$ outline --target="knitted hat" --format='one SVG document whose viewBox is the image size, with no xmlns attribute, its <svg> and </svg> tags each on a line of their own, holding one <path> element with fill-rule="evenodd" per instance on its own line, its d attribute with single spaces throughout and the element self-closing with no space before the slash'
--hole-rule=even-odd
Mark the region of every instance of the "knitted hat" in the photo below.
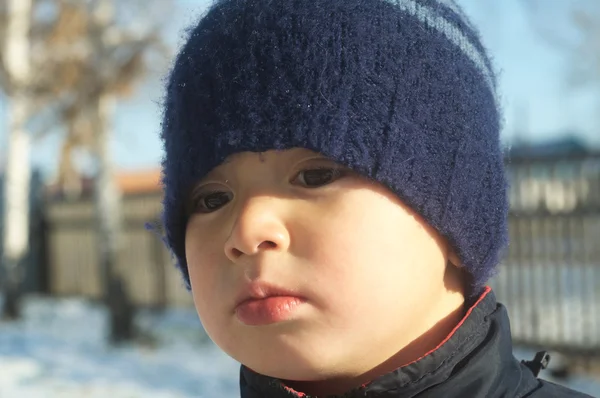
<svg viewBox="0 0 600 398">
<path fill-rule="evenodd" d="M 260 152 L 298 147 L 314 150 L 385 185 L 447 239 L 471 276 L 472 292 L 478 292 L 492 275 L 507 241 L 507 195 L 499 133 L 501 123 L 493 68 L 477 32 L 453 0 L 218 0 L 193 29 L 177 57 L 167 83 L 162 131 L 165 153 L 163 167 L 165 237 L 189 286 L 184 243 L 187 219 L 183 201 L 193 185 L 231 154 L 246 151 Z"/>
</svg>

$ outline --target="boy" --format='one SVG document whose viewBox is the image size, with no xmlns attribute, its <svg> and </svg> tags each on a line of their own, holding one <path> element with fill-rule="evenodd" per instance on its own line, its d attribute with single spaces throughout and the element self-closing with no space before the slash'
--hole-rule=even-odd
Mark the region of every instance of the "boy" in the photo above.
<svg viewBox="0 0 600 398">
<path fill-rule="evenodd" d="M 241 397 L 574 397 L 582 395 L 540 380 L 513 357 L 507 315 L 485 283 L 492 275 L 507 241 L 507 196 L 499 139 L 500 121 L 494 72 L 476 31 L 452 0 L 225 0 L 216 2 L 190 34 L 168 79 L 162 135 L 165 151 L 163 167 L 165 239 L 175 255 L 207 333 L 218 346 L 242 364 L 240 377 Z"/>
</svg>

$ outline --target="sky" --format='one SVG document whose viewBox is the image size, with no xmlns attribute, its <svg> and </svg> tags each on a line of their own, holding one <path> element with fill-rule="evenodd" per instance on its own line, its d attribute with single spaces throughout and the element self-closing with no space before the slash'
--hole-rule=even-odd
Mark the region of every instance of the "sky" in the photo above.
<svg viewBox="0 0 600 398">
<path fill-rule="evenodd" d="M 499 73 L 499 85 L 505 122 L 502 138 L 507 145 L 515 144 L 516 140 L 537 141 L 557 138 L 571 131 L 593 146 L 600 147 L 600 87 L 576 90 L 566 88 L 565 79 L 569 59 L 560 49 L 543 38 L 532 19 L 523 6 L 524 0 L 457 0 L 480 31 L 483 42 L 491 54 Z M 170 64 L 167 60 L 164 66 L 157 67 L 155 71 L 139 89 L 135 95 L 119 102 L 114 123 L 113 159 L 119 169 L 140 170 L 159 167 L 161 156 L 161 144 L 159 139 L 160 121 L 160 102 L 163 88 L 162 77 Z M 181 46 L 185 28 L 191 25 L 206 9 L 211 0 L 176 0 L 177 6 L 166 25 L 167 40 L 176 49 Z M 35 142 L 32 159 L 34 167 L 40 168 L 47 179 L 54 178 L 62 135 L 58 132 Z M 543 3 L 554 30 L 567 30 L 565 23 L 560 24 L 566 2 L 555 0 Z M 0 169 L 4 163 L 6 155 L 6 103 L 0 98 Z M 90 164 L 85 156 L 79 156 L 77 161 L 85 168 L 90 169 Z"/>
</svg>

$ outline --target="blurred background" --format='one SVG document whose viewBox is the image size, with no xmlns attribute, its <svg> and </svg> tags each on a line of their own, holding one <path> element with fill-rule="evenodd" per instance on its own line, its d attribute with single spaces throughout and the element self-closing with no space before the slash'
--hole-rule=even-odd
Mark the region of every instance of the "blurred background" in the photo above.
<svg viewBox="0 0 600 398">
<path fill-rule="evenodd" d="M 0 349 L 0 397 L 238 397 L 238 365 L 215 348 L 205 334 L 193 308 L 193 303 L 159 237 L 161 143 L 159 139 L 163 78 L 185 36 L 185 28 L 197 20 L 211 2 L 202 0 L 0 0 Z M 510 249 L 497 277 L 491 282 L 500 301 L 509 307 L 518 359 L 531 359 L 537 350 L 547 349 L 554 358 L 541 376 L 600 397 L 600 2 L 593 0 L 457 0 L 476 24 L 499 69 L 505 124 L 502 137 L 511 184 Z"/>
</svg>

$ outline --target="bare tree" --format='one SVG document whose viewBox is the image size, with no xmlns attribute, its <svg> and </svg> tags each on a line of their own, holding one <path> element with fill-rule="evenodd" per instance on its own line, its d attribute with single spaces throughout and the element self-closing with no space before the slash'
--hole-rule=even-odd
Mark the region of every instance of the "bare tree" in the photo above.
<svg viewBox="0 0 600 398">
<path fill-rule="evenodd" d="M 19 287 L 22 276 L 23 261 L 28 249 L 29 218 L 30 152 L 31 138 L 26 129 L 26 124 L 33 106 L 30 95 L 31 85 L 30 44 L 29 38 L 31 9 L 32 5 L 31 0 L 6 0 L 2 35 L 0 67 L 0 82 L 4 91 L 11 97 L 8 106 L 8 147 L 4 195 L 4 225 L 2 258 L 5 274 L 3 280 L 6 297 L 3 315 L 9 318 L 18 317 L 18 305 Z"/>
<path fill-rule="evenodd" d="M 129 3 L 133 12 L 145 21 L 145 26 L 131 28 L 129 24 L 120 24 L 116 17 L 114 0 L 99 0 L 87 3 L 63 3 L 62 7 L 78 7 L 70 13 L 80 15 L 79 19 L 85 19 L 86 32 L 78 38 L 86 42 L 81 47 L 87 49 L 84 53 L 89 54 L 77 68 L 81 68 L 82 72 L 69 92 L 73 94 L 66 120 L 69 127 L 69 136 L 85 144 L 94 156 L 97 166 L 97 174 L 95 180 L 95 196 L 99 245 L 99 257 L 103 272 L 104 292 L 108 293 L 111 280 L 115 275 L 115 269 L 122 243 L 120 195 L 114 177 L 114 168 L 109 147 L 113 135 L 112 122 L 114 118 L 115 106 L 118 98 L 131 92 L 148 72 L 148 55 L 154 52 L 162 55 L 163 60 L 168 53 L 166 47 L 158 35 L 157 20 L 148 17 L 143 10 L 151 5 L 147 2 Z"/>
<path fill-rule="evenodd" d="M 30 156 L 33 142 L 36 136 L 49 131 L 58 125 L 56 117 L 47 117 L 60 101 L 51 101 L 57 98 L 57 91 L 61 86 L 61 79 L 54 79 L 48 76 L 53 62 L 61 56 L 60 51 L 54 52 L 47 47 L 52 41 L 51 28 L 56 26 L 57 18 L 40 18 L 38 10 L 51 4 L 52 0 L 0 0 L 0 89 L 5 95 L 8 105 L 8 148 L 4 184 L 4 189 L 2 258 L 0 262 L 0 271 L 3 275 L 1 286 L 7 295 L 1 316 L 11 319 L 19 316 L 20 285 L 24 276 L 24 261 L 29 248 L 29 205 L 31 169 Z M 37 134 L 30 130 L 36 119 L 43 128 Z"/>
<path fill-rule="evenodd" d="M 600 2 L 593 0 L 572 0 L 567 2 L 559 0 L 521 0 L 522 4 L 531 24 L 541 38 L 562 55 L 565 62 L 565 73 L 562 77 L 562 88 L 565 93 L 575 93 L 580 94 L 584 92 L 592 95 L 590 104 L 595 108 L 591 115 L 596 126 L 600 125 Z M 590 142 L 594 145 L 600 145 L 599 137 L 596 133 Z"/>
<path fill-rule="evenodd" d="M 15 64 L 17 59 L 26 59 L 31 70 L 35 72 L 27 80 L 22 76 L 15 79 L 11 71 L 17 69 L 22 73 L 28 69 L 13 65 L 3 67 L 2 79 L 4 91 L 8 94 L 13 109 L 19 110 L 19 81 L 25 81 L 22 91 L 27 93 L 25 110 L 30 113 L 24 116 L 16 112 L 18 126 L 23 126 L 33 114 L 43 121 L 33 134 L 37 137 L 50 132 L 54 126 L 64 125 L 67 132 L 60 169 L 75 172 L 68 159 L 72 149 L 81 146 L 86 147 L 96 158 L 95 198 L 97 219 L 99 257 L 103 272 L 104 291 L 106 296 L 121 246 L 120 196 L 115 181 L 109 146 L 113 134 L 111 126 L 117 99 L 132 92 L 150 69 L 152 54 L 158 54 L 161 60 L 167 60 L 168 50 L 160 38 L 159 15 L 165 15 L 165 7 L 169 7 L 169 1 L 140 1 L 118 2 L 114 0 L 35 0 L 33 4 L 45 8 L 47 16 L 23 28 L 23 22 L 19 23 L 21 42 L 26 41 L 26 48 L 35 50 L 15 58 L 5 51 L 4 62 Z M 13 166 L 24 156 L 12 155 L 18 148 L 24 147 L 21 152 L 29 153 L 30 135 L 23 131 L 19 137 L 24 143 L 13 145 L 9 153 L 15 161 L 7 167 L 7 176 L 16 169 L 29 177 L 29 171 Z M 9 189 L 12 199 L 7 201 L 7 214 L 22 214 L 13 212 L 18 207 L 26 207 L 26 188 L 21 178 L 19 196 Z M 19 256 L 27 251 L 26 236 L 8 233 L 19 226 L 26 231 L 27 220 L 22 217 L 6 223 L 5 236 L 21 236 Z M 0 34 L 14 47 L 16 34 L 8 32 L 12 25 L 8 25 Z M 10 256 L 7 267 L 14 275 L 11 280 L 18 287 L 18 273 Z M 36 14 L 31 2 L 30 9 L 22 12 L 29 23 Z M 24 1 L 10 0 L 13 7 L 23 7 Z M 135 16 L 129 19 L 117 17 L 121 14 Z M 7 7 L 6 18 L 13 18 L 10 11 Z M 121 6 L 118 14 L 114 9 Z"/>
<path fill-rule="evenodd" d="M 99 258 L 102 270 L 105 298 L 112 315 L 111 340 L 117 341 L 131 337 L 132 331 L 132 307 L 126 293 L 127 287 L 115 271 L 122 245 L 122 237 L 121 197 L 114 178 L 114 169 L 109 146 L 113 135 L 112 122 L 118 97 L 131 92 L 136 84 L 140 82 L 148 70 L 148 55 L 154 52 L 162 55 L 165 60 L 168 50 L 158 35 L 157 20 L 145 16 L 143 10 L 149 6 L 148 2 L 130 3 L 136 15 L 146 21 L 146 26 L 132 29 L 129 24 L 121 25 L 116 18 L 115 8 L 116 4 L 113 0 L 99 0 L 90 3 L 86 12 L 81 11 L 82 15 L 91 15 L 87 22 L 86 46 L 90 55 L 86 58 L 82 66 L 83 72 L 76 86 L 73 106 L 79 107 L 68 120 L 71 127 L 70 133 L 77 137 L 88 137 L 81 140 L 87 142 L 97 162 L 97 174 L 95 180 L 95 200 L 97 217 Z M 82 117 L 88 121 L 88 125 L 83 121 Z"/>
<path fill-rule="evenodd" d="M 546 0 L 521 0 L 524 8 L 534 28 L 545 41 L 563 53 L 569 60 L 565 82 L 569 88 L 577 89 L 593 85 L 600 89 L 600 2 L 593 0 L 575 0 L 568 2 L 555 0 L 551 2 Z"/>
</svg>

